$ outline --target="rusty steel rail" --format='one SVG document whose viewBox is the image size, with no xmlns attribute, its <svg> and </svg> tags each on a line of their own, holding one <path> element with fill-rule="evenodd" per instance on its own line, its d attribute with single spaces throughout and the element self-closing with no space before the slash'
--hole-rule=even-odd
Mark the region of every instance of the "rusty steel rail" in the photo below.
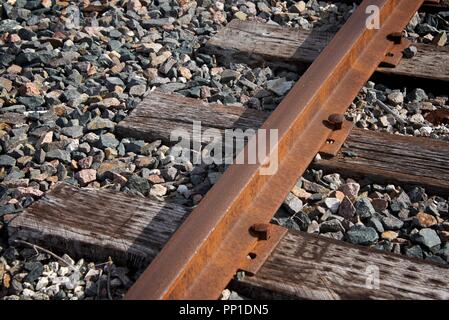
<svg viewBox="0 0 449 320">
<path fill-rule="evenodd" d="M 282 235 L 282 231 L 267 224 L 280 206 L 288 193 L 329 138 L 342 126 L 335 122 L 339 117 L 332 114 L 343 114 L 378 66 L 387 57 L 389 61 L 401 42 L 398 36 L 424 0 L 365 0 L 336 35 L 329 45 L 310 67 L 263 125 L 263 129 L 277 129 L 279 137 L 277 146 L 267 146 L 266 159 L 273 160 L 278 155 L 279 167 L 275 175 L 260 175 L 261 164 L 231 165 L 224 174 L 176 232 L 126 295 L 125 299 L 217 299 L 238 270 L 247 268 L 249 256 L 255 258 L 259 247 L 267 246 L 270 230 L 275 243 Z M 380 9 L 381 27 L 378 31 L 366 29 L 366 8 L 375 4 Z M 241 152 L 248 152 L 248 146 Z M 261 143 L 255 135 L 256 143 Z"/>
</svg>

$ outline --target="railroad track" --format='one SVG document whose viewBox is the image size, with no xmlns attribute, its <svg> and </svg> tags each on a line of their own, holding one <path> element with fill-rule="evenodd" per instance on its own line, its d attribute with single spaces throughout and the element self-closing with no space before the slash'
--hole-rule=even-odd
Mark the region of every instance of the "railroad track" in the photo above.
<svg viewBox="0 0 449 320">
<path fill-rule="evenodd" d="M 272 114 L 260 111 L 207 103 L 154 90 L 117 128 L 118 134 L 123 137 L 170 142 L 170 133 L 181 128 L 201 144 L 206 142 L 192 134 L 192 123 L 199 121 L 205 126 L 220 133 L 227 129 L 254 129 L 277 130 L 278 143 L 265 145 L 260 135 L 251 137 L 242 152 L 247 154 L 252 143 L 264 152 L 262 160 L 255 164 L 232 164 L 198 205 L 192 209 L 173 203 L 160 202 L 105 190 L 81 189 L 60 183 L 8 225 L 10 242 L 21 239 L 82 255 L 87 254 L 103 260 L 112 255 L 114 260 L 138 266 L 150 265 L 126 295 L 126 299 L 216 299 L 229 284 L 247 296 L 258 298 L 333 299 L 367 298 L 378 299 L 445 299 L 449 298 L 448 268 L 430 262 L 364 248 L 334 240 L 289 230 L 271 223 L 271 219 L 297 181 L 309 166 L 346 175 L 367 177 L 378 182 L 422 186 L 436 194 L 448 195 L 449 171 L 445 163 L 449 153 L 449 142 L 371 132 L 354 128 L 343 115 L 362 87 L 375 73 L 390 77 L 395 76 L 447 84 L 449 80 L 448 49 L 419 44 L 417 55 L 410 59 L 402 59 L 402 51 L 411 44 L 400 34 L 413 15 L 424 4 L 422 0 L 364 0 L 337 34 L 311 33 L 262 24 L 233 21 L 208 42 L 206 50 L 226 60 L 242 60 L 248 63 L 280 63 L 306 71 Z M 381 24 L 378 30 L 366 29 L 366 8 L 374 4 L 380 8 Z M 382 276 L 381 287 L 372 288 L 366 285 L 366 269 L 374 265 Z M 278 164 L 277 172 L 269 175 L 261 174 L 267 163 Z M 241 279 L 234 279 L 239 270 L 249 275 Z M 346 157 L 348 151 L 356 152 L 357 157 Z M 314 163 L 317 154 L 324 156 Z"/>
</svg>

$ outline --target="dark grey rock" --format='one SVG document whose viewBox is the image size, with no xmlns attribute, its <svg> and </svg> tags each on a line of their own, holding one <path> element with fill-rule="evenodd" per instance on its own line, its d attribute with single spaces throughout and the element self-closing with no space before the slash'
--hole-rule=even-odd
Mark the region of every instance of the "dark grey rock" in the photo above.
<svg viewBox="0 0 449 320">
<path fill-rule="evenodd" d="M 170 17 L 168 18 L 149 19 L 142 21 L 142 27 L 147 28 L 151 27 L 155 27 L 173 24 L 175 21 L 176 20 L 172 17 Z"/>
<path fill-rule="evenodd" d="M 435 34 L 433 33 L 438 33 L 438 29 L 431 25 L 427 23 L 421 23 L 416 26 L 415 30 L 418 34 L 423 36 L 428 34 L 430 33 Z"/>
<path fill-rule="evenodd" d="M 28 29 L 24 28 L 23 28 L 18 31 L 18 33 L 19 37 L 24 40 L 32 40 L 32 38 L 36 36 L 36 33 Z"/>
<path fill-rule="evenodd" d="M 43 98 L 40 96 L 22 96 L 18 98 L 17 101 L 28 108 L 33 109 L 35 109 L 42 106 L 45 102 L 44 98 Z"/>
<path fill-rule="evenodd" d="M 366 225 L 373 228 L 379 233 L 383 233 L 385 230 L 382 223 L 378 217 L 376 216 L 370 217 Z"/>
<path fill-rule="evenodd" d="M 419 88 L 416 88 L 407 95 L 407 99 L 411 102 L 420 102 L 425 101 L 429 99 L 428 96 L 424 90 Z"/>
<path fill-rule="evenodd" d="M 42 275 L 43 271 L 43 265 L 39 262 L 32 262 L 30 266 L 27 267 L 27 262 L 25 265 L 25 269 L 26 267 L 29 271 L 28 275 L 26 276 L 24 280 L 27 282 L 32 283 L 35 281 Z"/>
<path fill-rule="evenodd" d="M 77 99 L 80 95 L 80 93 L 76 88 L 70 87 L 62 93 L 61 98 L 65 101 L 73 101 Z"/>
<path fill-rule="evenodd" d="M 166 169 L 161 171 L 162 175 L 166 181 L 174 181 L 176 177 L 178 170 L 174 167 L 170 167 Z"/>
<path fill-rule="evenodd" d="M 448 262 L 449 262 L 449 243 L 446 243 L 440 250 L 438 253 L 440 255 Z"/>
<path fill-rule="evenodd" d="M 106 119 L 99 117 L 97 117 L 93 119 L 87 124 L 87 129 L 92 131 L 99 130 L 107 129 L 111 130 L 114 129 L 116 124 L 112 121 L 108 119 Z"/>
<path fill-rule="evenodd" d="M 339 220 L 335 219 L 331 220 L 329 220 L 324 222 L 320 224 L 320 231 L 321 233 L 336 232 L 344 232 L 345 230 L 343 226 Z"/>
<path fill-rule="evenodd" d="M 67 177 L 67 171 L 66 167 L 62 164 L 60 162 L 57 167 L 57 176 L 59 181 L 64 181 Z"/>
<path fill-rule="evenodd" d="M 132 86 L 129 91 L 129 94 L 133 96 L 137 96 L 140 97 L 144 95 L 146 91 L 147 90 L 146 85 L 134 85 L 136 86 Z"/>
<path fill-rule="evenodd" d="M 415 187 L 407 193 L 411 202 L 414 203 L 427 200 L 427 196 L 425 192 L 425 189 L 421 187 Z"/>
<path fill-rule="evenodd" d="M 6 214 L 8 214 L 15 213 L 17 210 L 14 204 L 5 204 L 0 206 L 0 217 Z"/>
<path fill-rule="evenodd" d="M 71 159 L 70 153 L 64 150 L 57 149 L 53 149 L 46 153 L 46 159 L 50 160 L 54 160 L 56 159 L 64 162 L 65 163 L 70 163 Z"/>
<path fill-rule="evenodd" d="M 366 227 L 362 225 L 355 225 L 348 231 L 346 235 L 347 239 L 350 243 L 362 245 L 371 245 L 375 243 L 378 239 L 379 238 L 377 233 L 376 230 L 370 227 Z"/>
<path fill-rule="evenodd" d="M 374 246 L 375 249 L 383 251 L 390 252 L 393 250 L 393 244 L 389 241 L 382 241 L 380 242 Z"/>
<path fill-rule="evenodd" d="M 10 264 L 19 257 L 19 253 L 15 247 L 9 247 L 7 248 L 6 248 L 2 255 L 8 263 L 9 264 Z"/>
<path fill-rule="evenodd" d="M 307 231 L 307 229 L 311 223 L 311 221 L 309 217 L 305 214 L 301 212 L 299 212 L 292 217 L 292 222 L 298 227 L 294 229 L 296 229 L 302 231 Z"/>
<path fill-rule="evenodd" d="M 446 260 L 445 261 L 442 257 L 435 255 L 431 255 L 426 257 L 425 258 L 426 261 L 430 261 L 435 263 L 443 265 L 447 265 L 448 264 Z"/>
<path fill-rule="evenodd" d="M 14 167 L 16 163 L 16 159 L 8 155 L 2 154 L 4 155 L 0 155 L 0 167 Z"/>
<path fill-rule="evenodd" d="M 79 138 L 83 136 L 83 127 L 81 126 L 73 126 L 71 127 L 66 127 L 62 128 L 60 132 L 64 135 L 69 137 L 71 138 L 75 138 L 75 139 Z"/>
<path fill-rule="evenodd" d="M 164 92 L 173 92 L 181 90 L 186 88 L 186 84 L 180 83 L 169 83 L 165 84 L 164 83 L 161 87 L 160 85 L 160 90 L 162 90 Z"/>
<path fill-rule="evenodd" d="M 394 212 L 398 212 L 403 209 L 408 209 L 411 205 L 412 204 L 410 199 L 408 195 L 403 190 L 396 198 L 392 200 L 390 206 L 392 211 Z"/>
<path fill-rule="evenodd" d="M 233 70 L 227 69 L 225 69 L 221 74 L 221 82 L 226 83 L 237 80 L 241 75 L 239 72 Z"/>
<path fill-rule="evenodd" d="M 116 136 L 111 133 L 108 133 L 100 135 L 99 146 L 102 148 L 116 148 L 119 144 L 120 142 L 114 137 Z"/>
<path fill-rule="evenodd" d="M 418 245 L 414 245 L 414 246 L 405 249 L 405 254 L 406 256 L 418 258 L 423 259 L 423 252 L 422 248 Z"/>
<path fill-rule="evenodd" d="M 137 154 L 141 154 L 143 150 L 143 149 L 146 145 L 145 141 L 141 140 L 132 140 L 123 144 L 125 148 L 126 152 L 132 152 Z"/>
<path fill-rule="evenodd" d="M 244 78 L 240 78 L 239 83 L 244 86 L 252 90 L 254 90 L 258 87 L 257 84 L 254 83 Z"/>
<path fill-rule="evenodd" d="M 370 218 L 375 212 L 375 210 L 371 203 L 370 199 L 365 197 L 358 200 L 354 203 L 354 206 L 356 210 L 356 214 L 362 219 Z"/>
<path fill-rule="evenodd" d="M 314 182 L 311 182 L 307 180 L 303 179 L 302 178 L 303 188 L 307 191 L 313 193 L 327 194 L 331 191 L 330 190 Z"/>
<path fill-rule="evenodd" d="M 288 81 L 284 78 L 279 78 L 281 79 L 276 79 L 268 81 L 267 82 L 267 89 L 278 95 L 278 96 L 282 96 L 286 94 L 293 86 L 295 82 L 293 81 Z"/>
<path fill-rule="evenodd" d="M 384 215 L 380 215 L 380 218 L 385 230 L 397 230 L 401 229 L 404 224 L 404 222 L 389 213 L 385 212 Z"/>
<path fill-rule="evenodd" d="M 430 249 L 441 244 L 441 241 L 438 235 L 435 231 L 435 230 L 429 228 L 425 228 L 414 234 L 411 236 L 411 240 L 416 243 L 424 246 L 425 248 Z"/>
<path fill-rule="evenodd" d="M 282 225 L 287 228 L 290 229 L 298 231 L 304 231 L 300 228 L 302 227 L 292 218 L 288 219 L 281 219 L 280 221 L 281 225 Z"/>
<path fill-rule="evenodd" d="M 325 233 L 321 236 L 337 240 L 343 240 L 344 238 L 344 233 L 340 231 L 336 232 L 331 232 Z"/>
<path fill-rule="evenodd" d="M 109 90 L 114 90 L 116 86 L 123 87 L 125 87 L 125 85 L 123 81 L 120 78 L 116 77 L 107 77 L 106 80 L 106 85 Z"/>
<path fill-rule="evenodd" d="M 40 51 L 42 52 L 23 52 L 19 54 L 15 60 L 15 63 L 21 66 L 26 66 L 34 64 L 38 64 L 40 63 L 47 64 L 54 56 L 54 54 L 50 52 L 44 52 Z"/>
<path fill-rule="evenodd" d="M 133 175 L 128 179 L 127 186 L 129 188 L 135 190 L 146 196 L 150 190 L 150 186 L 149 181 L 141 177 L 134 175 Z"/>
<path fill-rule="evenodd" d="M 159 69 L 159 73 L 160 72 L 165 75 L 167 75 L 171 69 L 175 66 L 176 62 L 176 60 L 174 59 L 170 59 L 162 65 Z"/>
<path fill-rule="evenodd" d="M 108 49 L 112 51 L 115 51 L 121 47 L 122 47 L 123 43 L 122 45 L 121 41 L 115 40 L 113 39 L 109 41 L 108 45 Z"/>
<path fill-rule="evenodd" d="M 22 283 L 16 279 L 14 279 L 11 281 L 11 285 L 9 289 L 9 294 L 16 295 L 20 294 L 23 290 L 24 289 Z"/>
<path fill-rule="evenodd" d="M 42 149 L 37 149 L 33 157 L 33 161 L 39 164 L 42 164 L 45 160 L 46 156 L 46 152 Z"/>
<path fill-rule="evenodd" d="M 303 205 L 302 201 L 293 194 L 291 193 L 289 193 L 283 203 L 284 208 L 286 208 L 288 212 L 292 213 L 290 214 L 295 214 L 302 210 Z"/>
<path fill-rule="evenodd" d="M 406 59 L 410 59 L 414 57 L 417 54 L 418 50 L 416 46 L 411 46 L 407 48 L 403 51 L 403 54 Z"/>
</svg>

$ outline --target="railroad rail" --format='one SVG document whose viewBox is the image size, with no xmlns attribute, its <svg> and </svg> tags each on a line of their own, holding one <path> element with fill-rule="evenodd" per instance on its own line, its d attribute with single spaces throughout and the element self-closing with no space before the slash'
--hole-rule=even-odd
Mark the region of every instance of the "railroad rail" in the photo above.
<svg viewBox="0 0 449 320">
<path fill-rule="evenodd" d="M 273 249 L 285 232 L 268 223 L 288 193 L 334 131 L 339 131 L 338 138 L 341 144 L 350 130 L 341 133 L 342 116 L 359 91 L 380 64 L 386 60 L 397 64 L 397 58 L 405 48 L 401 32 L 424 1 L 409 1 L 367 0 L 362 3 L 277 108 L 261 127 L 269 132 L 272 128 L 279 131 L 278 145 L 266 147 L 265 163 L 279 159 L 279 167 L 276 173 L 270 176 L 261 175 L 262 163 L 255 165 L 232 165 L 168 242 L 160 253 L 126 295 L 128 299 L 216 299 L 238 270 L 246 267 L 248 255 L 254 252 L 262 254 Z M 372 4 L 379 8 L 381 25 L 379 30 L 366 28 L 367 10 Z M 259 149 L 262 142 L 255 136 L 255 144 Z M 242 152 L 247 153 L 250 142 Z"/>
<path fill-rule="evenodd" d="M 241 153 L 248 154 L 250 144 L 265 151 L 263 160 L 256 164 L 231 165 L 192 212 L 182 206 L 135 198 L 123 195 L 102 190 L 78 189 L 61 183 L 9 224 L 10 239 L 23 238 L 65 247 L 78 254 L 87 246 L 96 257 L 112 255 L 118 259 L 140 266 L 150 265 L 126 295 L 125 299 L 217 299 L 239 270 L 255 276 L 232 282 L 243 293 L 260 290 L 260 297 L 323 299 L 352 298 L 423 298 L 448 299 L 449 288 L 445 279 L 449 274 L 446 268 L 427 262 L 361 248 L 336 241 L 290 231 L 270 223 L 272 217 L 296 182 L 318 153 L 327 154 L 327 158 L 312 164 L 317 168 L 350 172 L 382 181 L 421 185 L 438 193 L 447 193 L 449 179 L 432 179 L 425 168 L 415 163 L 425 159 L 437 167 L 449 154 L 449 143 L 358 131 L 342 116 L 361 88 L 375 72 L 430 79 L 446 83 L 449 79 L 448 65 L 432 66 L 415 71 L 413 61 L 401 60 L 403 50 L 410 44 L 401 33 L 413 15 L 423 4 L 425 0 L 364 0 L 346 23 L 328 44 L 326 40 L 307 52 L 308 56 L 296 52 L 294 45 L 280 43 L 280 48 L 232 46 L 232 41 L 220 41 L 220 37 L 229 39 L 254 26 L 244 22 L 233 22 L 210 41 L 208 50 L 218 54 L 231 51 L 252 59 L 293 61 L 311 65 L 273 113 L 209 104 L 155 91 L 116 128 L 121 136 L 169 141 L 169 129 L 189 125 L 178 118 L 210 121 L 209 126 L 222 130 L 232 128 L 278 130 L 278 144 L 261 146 L 262 140 L 256 134 Z M 370 290 L 362 286 L 364 279 L 357 274 L 368 263 L 376 263 L 386 274 L 385 286 L 380 290 Z M 345 141 L 368 153 L 365 161 L 352 162 L 340 156 Z M 373 4 L 380 8 L 381 29 L 366 29 L 366 8 Z M 364 144 L 369 138 L 385 150 L 388 160 L 381 164 L 376 163 L 376 146 L 368 151 Z M 278 160 L 278 171 L 272 175 L 261 175 L 261 169 Z M 93 221 L 89 216 L 93 212 L 113 218 L 106 224 Z M 304 271 L 304 276 L 284 280 L 282 274 L 289 270 Z M 398 167 L 398 153 L 409 151 L 410 159 Z M 405 269 L 415 282 L 410 285 L 407 277 L 400 281 Z M 335 277 L 347 280 L 348 285 L 343 288 Z M 449 170 L 441 169 L 441 175 L 449 178 Z M 346 265 L 334 263 L 336 258 L 347 261 Z M 278 27 L 266 26 L 270 32 L 278 32 Z M 107 199 L 109 205 L 100 205 L 99 199 Z M 437 55 L 449 53 L 443 49 Z"/>
</svg>

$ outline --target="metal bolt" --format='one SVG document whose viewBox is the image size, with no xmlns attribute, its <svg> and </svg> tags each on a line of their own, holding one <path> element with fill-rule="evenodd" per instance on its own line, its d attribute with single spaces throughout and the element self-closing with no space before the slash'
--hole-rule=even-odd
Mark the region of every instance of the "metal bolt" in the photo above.
<svg viewBox="0 0 449 320">
<path fill-rule="evenodd" d="M 387 39 L 393 42 L 395 43 L 393 44 L 401 44 L 402 42 L 403 37 L 402 32 L 396 32 L 389 34 L 387 37 Z"/>
<path fill-rule="evenodd" d="M 328 119 L 329 123 L 334 126 L 334 130 L 338 130 L 342 128 L 343 120 L 344 122 L 345 118 L 344 115 L 340 114 L 331 114 Z"/>
<path fill-rule="evenodd" d="M 261 240 L 268 240 L 270 236 L 270 231 L 271 229 L 269 224 L 265 223 L 259 223 L 251 226 L 251 231 Z"/>
</svg>

